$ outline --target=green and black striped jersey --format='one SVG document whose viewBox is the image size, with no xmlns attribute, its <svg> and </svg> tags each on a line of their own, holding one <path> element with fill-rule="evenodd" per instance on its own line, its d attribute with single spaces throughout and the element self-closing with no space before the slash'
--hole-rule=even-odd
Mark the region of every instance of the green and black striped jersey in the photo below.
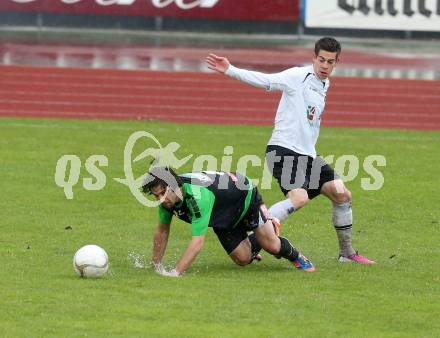
<svg viewBox="0 0 440 338">
<path fill-rule="evenodd" d="M 170 224 L 173 215 L 186 222 L 192 224 L 192 235 L 197 236 L 204 235 L 207 231 L 208 227 L 223 228 L 232 228 L 241 221 L 249 208 L 253 189 L 251 181 L 246 177 L 237 173 L 215 172 L 206 171 L 206 172 L 191 173 L 179 175 L 183 182 L 182 187 L 182 192 L 183 200 L 171 209 L 167 209 L 162 205 L 159 206 L 159 222 L 162 224 Z"/>
</svg>

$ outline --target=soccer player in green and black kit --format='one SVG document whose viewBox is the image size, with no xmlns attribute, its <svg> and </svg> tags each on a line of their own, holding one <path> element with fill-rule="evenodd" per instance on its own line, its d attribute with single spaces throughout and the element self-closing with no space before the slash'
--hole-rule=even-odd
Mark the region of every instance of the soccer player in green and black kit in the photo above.
<svg viewBox="0 0 440 338">
<path fill-rule="evenodd" d="M 295 248 L 291 244 L 287 239 L 278 235 L 279 224 L 268 217 L 267 210 L 261 196 L 248 178 L 237 173 L 215 172 L 205 172 L 177 175 L 170 169 L 163 167 L 154 167 L 149 172 L 142 188 L 144 193 L 153 194 L 161 203 L 159 207 L 159 220 L 154 237 L 152 262 L 156 271 L 162 275 L 176 277 L 181 276 L 189 267 L 196 258 L 203 246 L 208 227 L 212 227 L 223 247 L 236 264 L 244 266 L 252 262 L 257 256 L 261 248 L 278 258 L 283 257 L 290 261 L 297 269 L 313 273 L 315 269 L 311 262 Z M 169 237 L 170 226 L 173 215 L 186 222 L 191 224 L 192 238 L 187 248 L 172 271 L 166 271 L 161 264 Z"/>
</svg>

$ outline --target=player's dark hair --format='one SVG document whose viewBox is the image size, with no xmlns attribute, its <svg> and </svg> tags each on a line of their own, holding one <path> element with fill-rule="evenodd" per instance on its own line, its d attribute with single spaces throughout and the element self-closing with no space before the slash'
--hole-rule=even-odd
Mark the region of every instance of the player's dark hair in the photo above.
<svg viewBox="0 0 440 338">
<path fill-rule="evenodd" d="M 151 194 L 152 189 L 158 186 L 166 187 L 170 187 L 174 191 L 176 191 L 178 187 L 182 187 L 182 180 L 172 169 L 167 167 L 158 166 L 150 169 L 149 172 L 144 180 L 142 187 L 142 191 L 146 194 Z"/>
<path fill-rule="evenodd" d="M 330 52 L 336 52 L 337 54 L 337 59 L 341 53 L 341 46 L 339 42 L 335 39 L 331 37 L 324 37 L 320 39 L 315 43 L 315 49 L 314 51 L 316 56 L 318 55 L 320 50 L 324 50 Z"/>
</svg>

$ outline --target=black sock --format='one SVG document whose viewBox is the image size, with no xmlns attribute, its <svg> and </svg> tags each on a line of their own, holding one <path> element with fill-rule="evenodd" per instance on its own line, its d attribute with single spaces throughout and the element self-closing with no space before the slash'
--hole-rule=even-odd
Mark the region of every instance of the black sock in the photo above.
<svg viewBox="0 0 440 338">
<path fill-rule="evenodd" d="M 251 233 L 248 237 L 249 240 L 251 244 L 251 254 L 252 260 L 254 259 L 261 250 L 262 249 L 256 238 L 256 237 L 255 233 Z"/>
<path fill-rule="evenodd" d="M 278 255 L 289 260 L 289 261 L 293 261 L 297 259 L 299 254 L 299 251 L 295 248 L 292 245 L 289 241 L 289 240 L 283 237 L 279 237 L 281 244 L 280 251 Z"/>
</svg>

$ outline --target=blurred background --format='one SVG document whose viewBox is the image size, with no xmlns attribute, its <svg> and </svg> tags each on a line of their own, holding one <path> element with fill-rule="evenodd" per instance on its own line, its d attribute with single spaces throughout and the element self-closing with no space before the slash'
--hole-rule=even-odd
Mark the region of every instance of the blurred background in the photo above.
<svg viewBox="0 0 440 338">
<path fill-rule="evenodd" d="M 221 84 L 218 75 L 210 74 L 204 60 L 208 53 L 226 56 L 235 66 L 267 72 L 277 72 L 295 66 L 311 64 L 315 40 L 325 35 L 336 36 L 342 44 L 341 64 L 336 69 L 323 123 L 327 126 L 425 129 L 440 130 L 439 100 L 440 58 L 440 0 L 125 0 L 1 0 L 0 5 L 0 66 L 3 65 L 0 80 L 0 116 L 40 117 L 154 119 L 181 122 L 216 123 L 233 123 L 225 115 L 224 99 L 218 93 L 231 90 L 233 84 Z M 262 98 L 254 99 L 255 89 L 239 86 L 227 110 L 236 120 L 239 107 L 248 114 L 239 123 L 271 125 L 278 96 L 265 96 L 267 107 L 262 106 Z M 213 98 L 206 100 L 208 94 Z"/>
<path fill-rule="evenodd" d="M 269 0 L 43 0 L 1 0 L 0 5 L 0 62 L 5 65 L 33 65 L 55 67 L 108 68 L 207 72 L 203 57 L 209 52 L 222 53 L 238 66 L 265 71 L 278 71 L 296 65 L 308 64 L 311 60 L 313 43 L 318 36 L 331 35 L 339 38 L 343 45 L 343 67 L 339 67 L 336 74 L 340 76 L 436 80 L 440 78 L 440 0 Z"/>
</svg>

